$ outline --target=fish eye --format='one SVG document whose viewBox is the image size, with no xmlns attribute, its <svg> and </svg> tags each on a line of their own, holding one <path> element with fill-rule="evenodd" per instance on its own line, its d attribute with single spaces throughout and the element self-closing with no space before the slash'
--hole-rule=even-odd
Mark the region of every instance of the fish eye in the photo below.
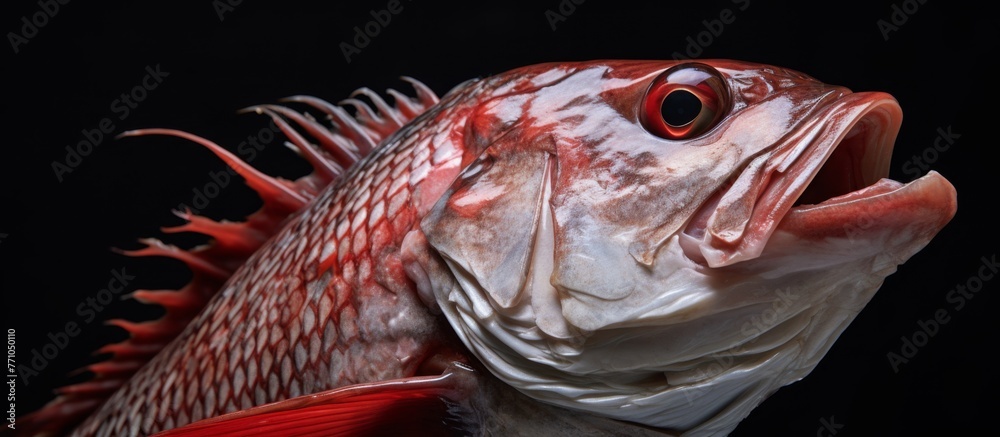
<svg viewBox="0 0 1000 437">
<path fill-rule="evenodd" d="M 674 140 L 690 139 L 708 131 L 718 123 L 729 107 L 729 97 L 728 90 L 720 74 L 714 68 L 698 63 L 684 63 L 673 67 L 662 73 L 654 79 L 647 90 L 639 113 L 641 122 L 648 131 L 662 138 Z"/>
</svg>

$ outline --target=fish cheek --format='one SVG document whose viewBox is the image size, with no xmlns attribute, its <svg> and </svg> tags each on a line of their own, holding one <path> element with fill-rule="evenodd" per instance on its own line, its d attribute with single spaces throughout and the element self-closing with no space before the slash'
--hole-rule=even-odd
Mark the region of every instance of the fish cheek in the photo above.
<svg viewBox="0 0 1000 437">
<path fill-rule="evenodd" d="M 540 201 L 546 182 L 544 176 L 549 156 L 544 147 L 536 147 L 535 142 L 523 142 L 511 135 L 492 145 L 464 170 L 420 224 L 428 242 L 447 262 L 455 274 L 462 277 L 469 287 L 477 288 L 466 292 L 485 293 L 492 305 L 508 308 L 518 304 L 524 294 L 524 287 L 531 261 L 532 248 L 538 226 L 539 208 L 546 207 Z"/>
</svg>

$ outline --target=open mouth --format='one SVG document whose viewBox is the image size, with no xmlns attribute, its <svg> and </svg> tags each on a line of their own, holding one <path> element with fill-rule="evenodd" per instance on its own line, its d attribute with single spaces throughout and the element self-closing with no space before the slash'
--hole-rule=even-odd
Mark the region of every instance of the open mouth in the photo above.
<svg viewBox="0 0 1000 437">
<path fill-rule="evenodd" d="M 818 204 L 851 194 L 870 186 L 876 185 L 879 181 L 888 176 L 889 162 L 895 136 L 898 131 L 898 123 L 893 121 L 892 106 L 867 114 L 853 124 L 841 140 L 832 144 L 832 150 L 822 165 L 794 203 L 794 206 Z"/>
<path fill-rule="evenodd" d="M 720 267 L 759 256 L 773 233 L 780 230 L 802 238 L 819 239 L 843 237 L 846 232 L 854 232 L 851 238 L 865 237 L 856 233 L 883 231 L 888 228 L 912 228 L 931 237 L 954 216 L 956 204 L 954 188 L 936 172 L 907 184 L 887 179 L 893 145 L 901 123 L 902 112 L 897 102 L 886 93 L 849 93 L 824 108 L 768 153 L 754 159 L 704 206 L 685 232 L 698 240 L 698 257 L 711 267 Z"/>
</svg>

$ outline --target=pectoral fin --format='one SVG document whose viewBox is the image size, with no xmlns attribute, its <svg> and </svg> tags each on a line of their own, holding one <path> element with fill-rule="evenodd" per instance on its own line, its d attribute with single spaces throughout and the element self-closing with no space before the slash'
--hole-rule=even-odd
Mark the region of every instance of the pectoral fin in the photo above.
<svg viewBox="0 0 1000 437">
<path fill-rule="evenodd" d="M 160 437 L 245 436 L 278 435 L 293 437 L 309 436 L 448 435 L 457 431 L 449 425 L 449 399 L 455 399 L 459 390 L 456 383 L 457 376 L 451 372 L 438 376 L 405 378 L 381 382 L 354 385 L 259 406 L 200 421 L 154 435 Z"/>
</svg>

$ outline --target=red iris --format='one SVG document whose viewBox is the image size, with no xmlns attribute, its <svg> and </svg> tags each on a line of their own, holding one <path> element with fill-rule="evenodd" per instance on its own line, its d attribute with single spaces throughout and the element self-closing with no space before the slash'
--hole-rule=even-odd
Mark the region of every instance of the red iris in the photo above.
<svg viewBox="0 0 1000 437">
<path fill-rule="evenodd" d="M 729 107 L 729 101 L 727 89 L 723 80 L 718 72 L 707 65 L 696 63 L 687 63 L 672 67 L 655 78 L 648 89 L 640 113 L 640 120 L 647 130 L 660 137 L 675 140 L 693 138 L 709 130 L 717 124 Z"/>
</svg>

